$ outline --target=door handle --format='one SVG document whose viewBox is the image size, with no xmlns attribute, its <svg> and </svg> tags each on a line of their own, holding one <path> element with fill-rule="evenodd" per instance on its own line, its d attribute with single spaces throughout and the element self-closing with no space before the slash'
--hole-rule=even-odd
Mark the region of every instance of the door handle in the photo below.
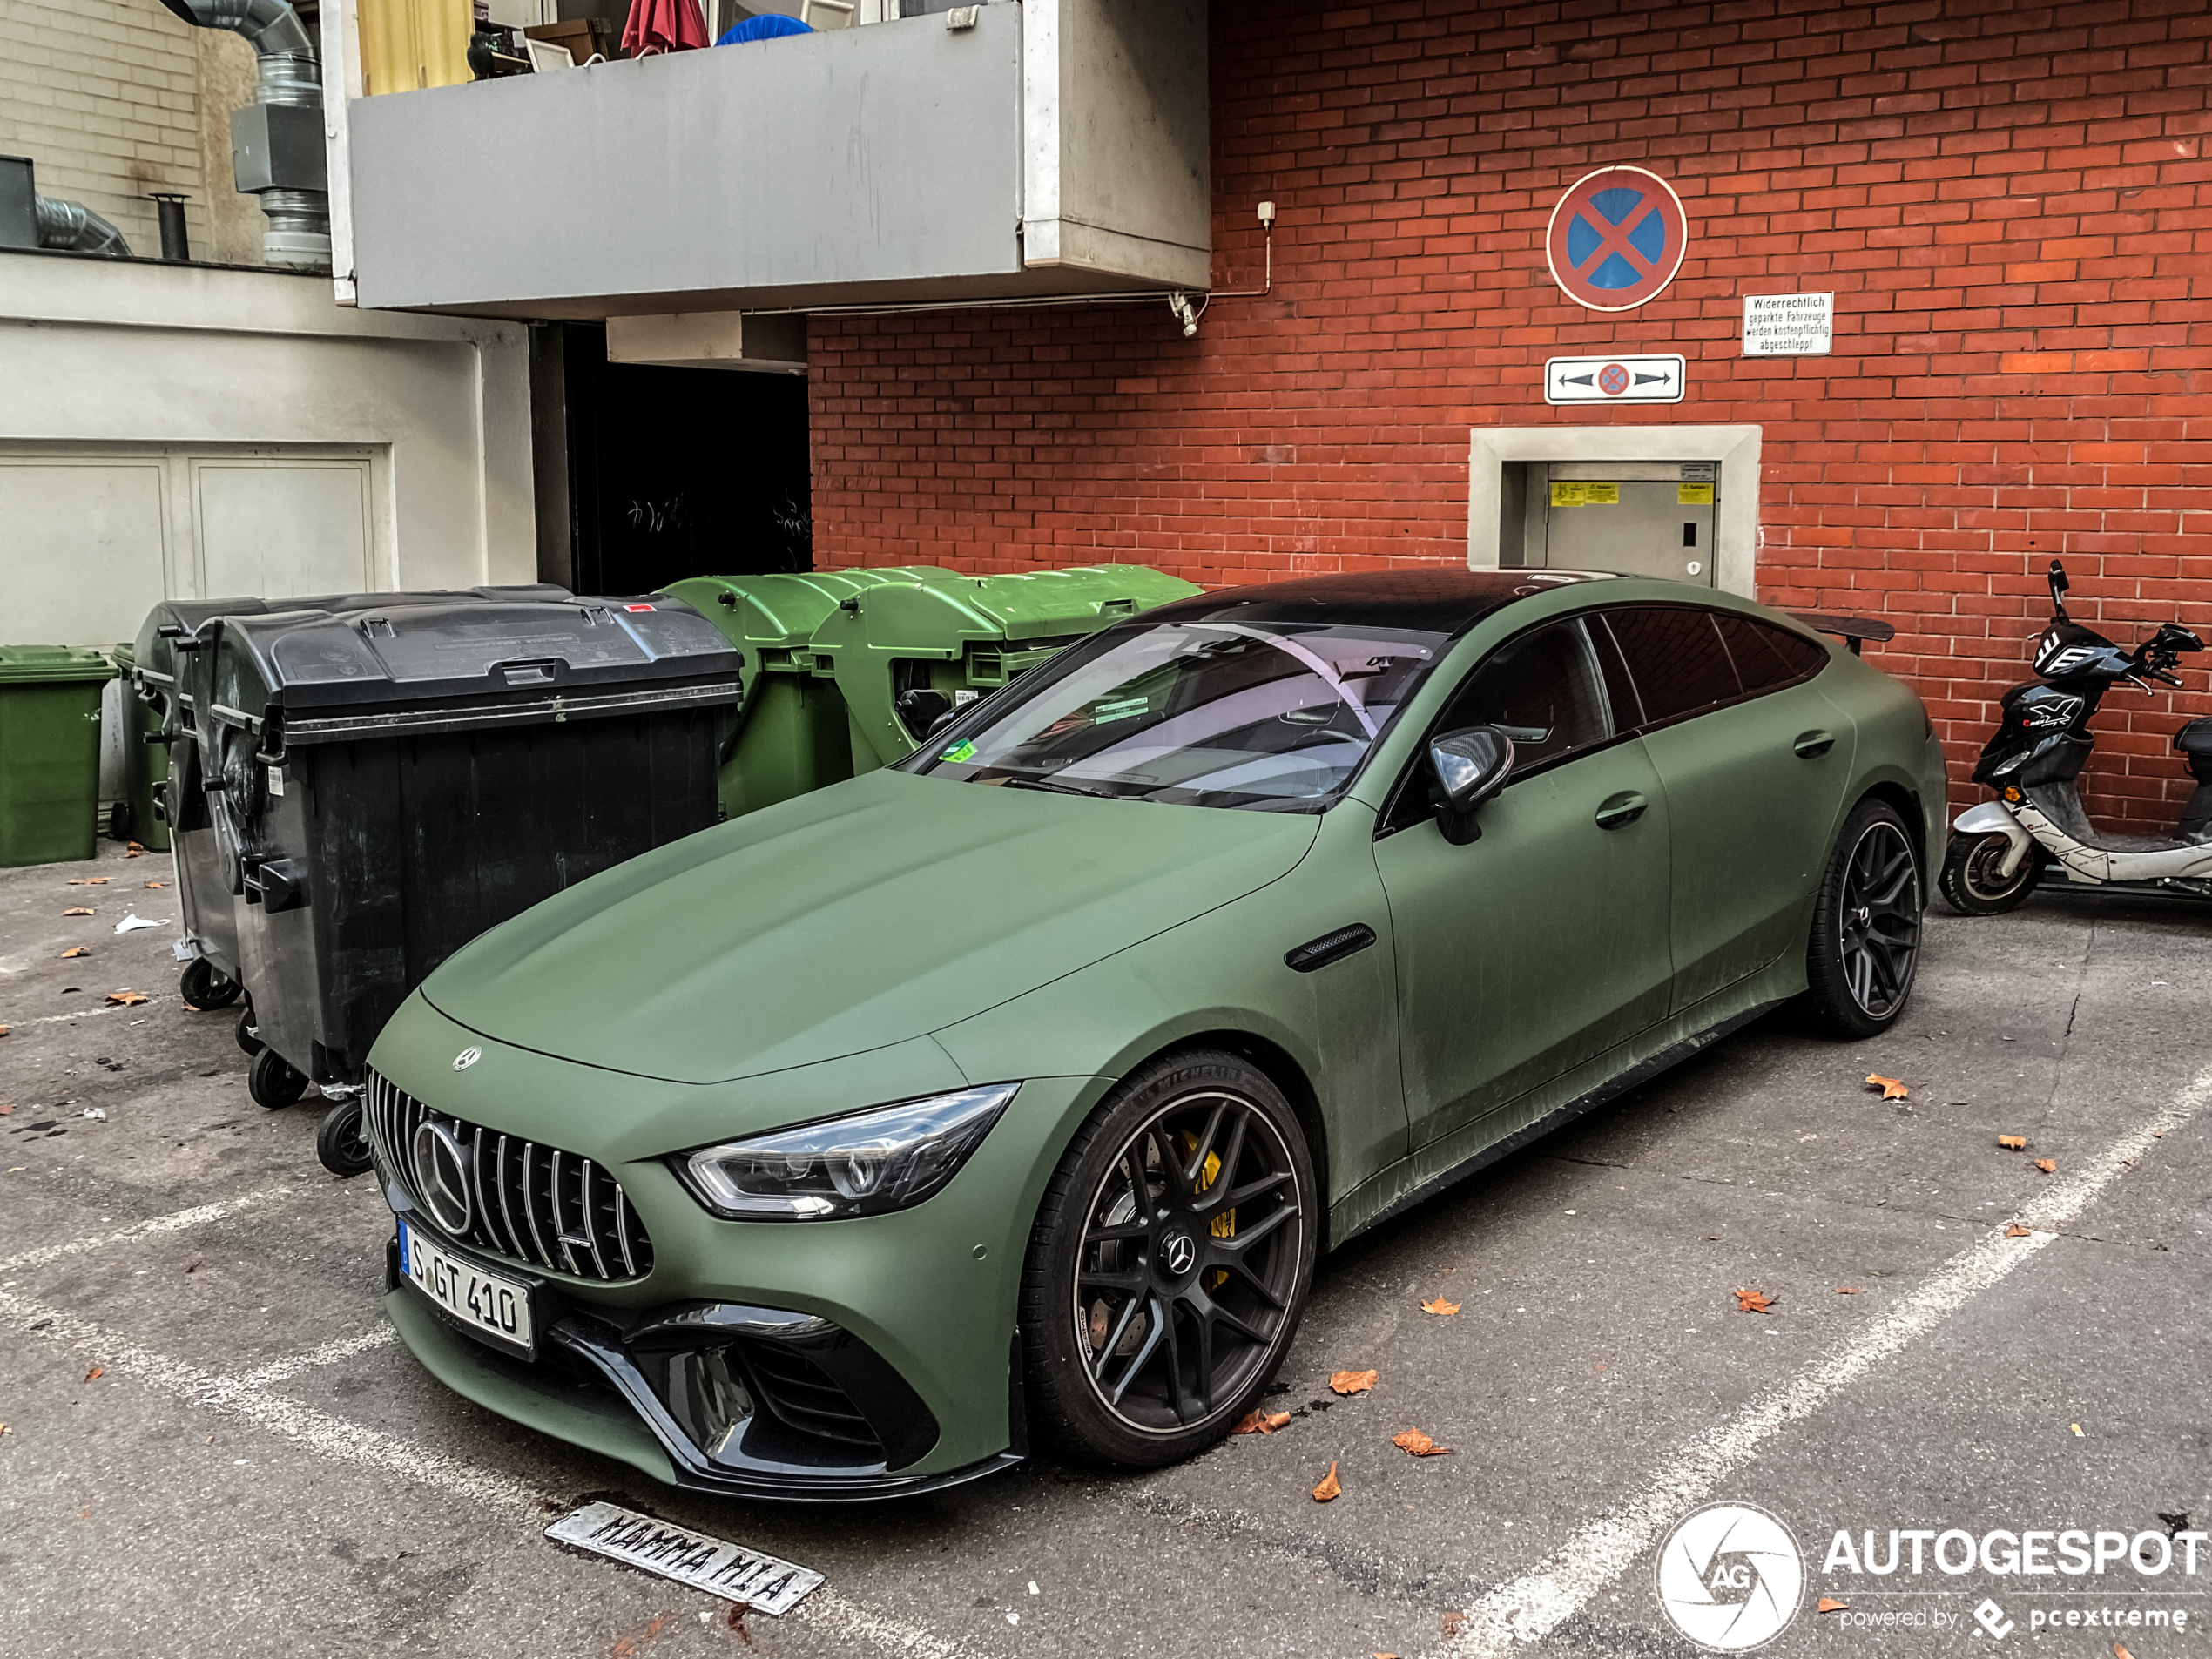
<svg viewBox="0 0 2212 1659">
<path fill-rule="evenodd" d="M 1649 799 L 1640 792 L 1623 792 L 1611 796 L 1600 804 L 1595 815 L 1595 822 L 1600 829 L 1608 830 L 1622 827 L 1637 820 L 1648 810 Z"/>
<path fill-rule="evenodd" d="M 1793 752 L 1801 759 L 1811 759 L 1824 755 L 1832 748 L 1835 739 L 1828 731 L 1815 729 L 1799 734 L 1793 743 Z"/>
</svg>

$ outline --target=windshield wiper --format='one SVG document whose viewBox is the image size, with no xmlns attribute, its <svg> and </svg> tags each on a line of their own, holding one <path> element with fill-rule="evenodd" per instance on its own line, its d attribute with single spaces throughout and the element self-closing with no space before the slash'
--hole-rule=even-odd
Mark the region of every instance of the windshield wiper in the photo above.
<svg viewBox="0 0 2212 1659">
<path fill-rule="evenodd" d="M 1008 776 L 1002 781 L 1001 786 L 1033 790 L 1096 799 L 1121 799 L 1103 790 L 1084 788 L 1035 778 Z"/>
</svg>

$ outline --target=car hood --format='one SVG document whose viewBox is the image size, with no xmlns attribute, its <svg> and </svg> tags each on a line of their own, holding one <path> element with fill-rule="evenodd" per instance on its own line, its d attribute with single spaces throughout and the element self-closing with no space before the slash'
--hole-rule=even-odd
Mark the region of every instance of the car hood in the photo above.
<svg viewBox="0 0 2212 1659">
<path fill-rule="evenodd" d="M 481 936 L 435 971 L 422 988 L 426 999 L 460 1025 L 506 1042 L 598 1067 L 678 1082 L 717 1082 L 860 1053 L 938 1030 L 1259 888 L 1295 867 L 1317 834 L 1318 817 L 1084 799 L 880 771 L 679 840 L 595 877 Z"/>
</svg>

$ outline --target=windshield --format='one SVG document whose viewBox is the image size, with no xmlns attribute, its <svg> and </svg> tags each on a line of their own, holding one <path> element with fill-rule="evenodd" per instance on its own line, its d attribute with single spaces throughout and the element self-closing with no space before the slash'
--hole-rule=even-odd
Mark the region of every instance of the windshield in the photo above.
<svg viewBox="0 0 2212 1659">
<path fill-rule="evenodd" d="M 1019 682 L 925 748 L 911 769 L 977 783 L 1191 805 L 1297 811 L 1325 803 L 1348 783 L 1392 718 L 1448 643 L 1442 634 L 1385 628 L 1303 624 L 1182 621 L 1129 624 L 1097 637 Z"/>
</svg>

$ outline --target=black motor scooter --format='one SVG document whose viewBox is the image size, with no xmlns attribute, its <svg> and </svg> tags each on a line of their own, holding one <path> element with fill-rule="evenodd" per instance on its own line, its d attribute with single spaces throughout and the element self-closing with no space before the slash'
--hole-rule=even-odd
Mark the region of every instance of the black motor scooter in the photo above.
<svg viewBox="0 0 2212 1659">
<path fill-rule="evenodd" d="M 2038 641 L 2033 667 L 2040 683 L 2015 685 L 2002 695 L 2000 724 L 1983 750 L 1972 779 L 1997 790 L 2001 799 L 1973 807 L 1956 819 L 1938 886 L 1952 909 L 1973 916 L 2001 914 L 2019 906 L 2047 873 L 2060 883 L 2212 897 L 2212 716 L 2190 719 L 2173 738 L 2198 783 L 2172 837 L 2160 838 L 2107 833 L 2090 826 L 2074 783 L 2094 745 L 2088 725 L 2107 691 L 2124 682 L 2148 691 L 2149 681 L 2176 687 L 2182 684 L 2171 671 L 2181 653 L 2203 649 L 2195 634 L 2169 622 L 2130 652 L 2067 617 L 2063 597 L 2069 586 L 2060 562 L 2053 560 L 2048 573 L 2054 618 Z"/>
</svg>

